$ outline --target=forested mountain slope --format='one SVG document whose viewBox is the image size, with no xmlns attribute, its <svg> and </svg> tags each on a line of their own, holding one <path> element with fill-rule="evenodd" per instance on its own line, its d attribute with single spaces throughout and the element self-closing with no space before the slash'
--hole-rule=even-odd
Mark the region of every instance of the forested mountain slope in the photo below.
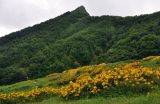
<svg viewBox="0 0 160 104">
<path fill-rule="evenodd" d="M 0 85 L 7 84 L 32 78 L 35 78 L 43 76 L 53 72 L 61 72 L 65 69 L 74 68 L 80 66 L 100 63 L 105 62 L 107 63 L 116 61 L 132 59 L 137 59 L 148 56 L 155 55 L 160 55 L 160 12 L 155 13 L 151 14 L 131 17 L 107 16 L 90 16 L 87 12 L 83 6 L 81 6 L 75 10 L 64 14 L 53 19 L 47 21 L 22 30 L 17 32 L 12 33 L 4 37 L 0 38 Z"/>
</svg>

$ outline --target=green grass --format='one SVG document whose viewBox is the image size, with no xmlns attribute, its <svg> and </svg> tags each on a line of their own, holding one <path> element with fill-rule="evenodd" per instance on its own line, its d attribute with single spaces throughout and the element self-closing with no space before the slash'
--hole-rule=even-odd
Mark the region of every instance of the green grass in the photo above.
<svg viewBox="0 0 160 104">
<path fill-rule="evenodd" d="M 57 97 L 53 97 L 42 101 L 43 102 L 27 103 L 28 104 L 160 104 L 160 90 L 155 90 L 157 91 L 154 91 L 150 93 L 143 95 L 138 95 L 127 97 L 128 96 L 114 97 L 110 97 L 106 98 L 104 97 L 96 97 L 88 99 L 87 98 L 83 99 L 75 100 L 65 100 L 61 98 Z"/>
<path fill-rule="evenodd" d="M 48 86 L 47 85 L 50 81 L 51 77 L 43 77 L 45 78 L 41 78 L 33 80 L 24 81 L 9 85 L 4 86 L 0 86 L 0 93 L 7 93 L 16 92 L 25 91 L 29 91 L 36 88 L 36 84 L 33 82 L 36 82 L 42 85 L 42 87 Z M 56 87 L 56 83 L 54 82 L 52 82 L 52 86 L 55 87 Z"/>
<path fill-rule="evenodd" d="M 117 66 L 129 63 L 136 62 L 134 61 L 138 62 L 141 62 L 142 64 L 142 66 L 147 67 L 153 68 L 157 68 L 160 67 L 160 60 L 145 60 L 147 61 L 143 60 L 127 60 L 125 61 L 121 61 L 113 63 L 109 63 L 107 67 L 109 68 L 113 68 Z"/>
<path fill-rule="evenodd" d="M 153 60 L 149 61 L 140 61 L 144 64 L 142 65 L 146 67 L 156 68 L 160 67 L 160 60 Z"/>
<path fill-rule="evenodd" d="M 135 60 L 128 60 L 124 61 L 121 61 L 113 63 L 109 63 L 107 64 L 107 68 L 112 68 L 125 64 L 135 62 Z"/>
</svg>

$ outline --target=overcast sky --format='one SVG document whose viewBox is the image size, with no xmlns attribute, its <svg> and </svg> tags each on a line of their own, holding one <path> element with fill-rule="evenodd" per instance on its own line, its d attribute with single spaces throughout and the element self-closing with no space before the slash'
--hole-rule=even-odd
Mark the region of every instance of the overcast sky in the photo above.
<svg viewBox="0 0 160 104">
<path fill-rule="evenodd" d="M 60 15 L 65 12 L 73 10 L 79 6 L 83 5 L 89 13 L 91 15 L 97 16 L 104 15 L 111 15 L 126 16 L 130 16 L 144 14 L 152 13 L 158 11 L 160 11 L 160 0 L 0 0 L 0 36 L 3 36 L 14 31 L 16 31 L 24 28 L 41 22 L 57 16 Z"/>
</svg>

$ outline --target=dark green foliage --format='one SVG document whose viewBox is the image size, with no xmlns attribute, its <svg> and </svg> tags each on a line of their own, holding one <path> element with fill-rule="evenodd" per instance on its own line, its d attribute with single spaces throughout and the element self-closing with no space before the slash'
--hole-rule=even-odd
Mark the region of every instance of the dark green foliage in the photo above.
<svg viewBox="0 0 160 104">
<path fill-rule="evenodd" d="M 18 70 L 8 69 L 2 70 L 1 68 L 0 72 L 1 70 L 0 77 L 0 85 L 11 83 L 21 81 L 23 80 L 27 80 L 27 76 L 25 71 L 24 73 L 25 70 L 20 69 Z"/>
<path fill-rule="evenodd" d="M 160 13 L 158 12 L 153 14 L 131 17 L 127 17 L 105 16 L 97 17 L 89 16 L 84 7 L 79 7 L 74 11 L 66 13 L 58 17 L 36 25 L 32 27 L 29 27 L 20 31 L 12 33 L 4 37 L 0 38 L 0 71 L 3 73 L 0 73 L 0 85 L 8 84 L 23 80 L 41 77 L 50 73 L 55 72 L 61 72 L 66 69 L 73 68 L 85 65 L 94 64 L 105 62 L 107 63 L 121 60 L 134 59 L 138 59 L 146 56 L 155 55 L 160 55 Z"/>
</svg>

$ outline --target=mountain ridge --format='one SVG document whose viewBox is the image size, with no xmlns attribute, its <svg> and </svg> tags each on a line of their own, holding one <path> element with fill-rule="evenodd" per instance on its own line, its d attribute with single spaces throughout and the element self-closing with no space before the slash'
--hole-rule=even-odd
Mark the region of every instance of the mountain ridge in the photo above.
<svg viewBox="0 0 160 104">
<path fill-rule="evenodd" d="M 71 12 L 76 15 L 76 13 L 81 13 L 83 15 L 89 16 L 89 15 L 84 6 L 81 6 L 79 7 L 74 10 L 70 12 L 70 11 L 67 12 L 62 15 L 56 17 L 45 21 L 38 24 L 36 24 L 32 26 L 27 27 L 23 29 L 9 34 L 2 37 L 0 37 L 0 41 L 0 45 L 4 44 L 2 43 L 4 42 L 1 42 L 3 40 L 5 40 L 5 38 L 9 38 L 11 35 L 15 35 L 13 34 L 18 32 L 19 34 L 19 32 L 28 31 L 31 29 L 29 28 L 35 28 L 35 29 L 39 27 L 41 26 L 39 25 L 44 25 L 52 21 L 56 21 L 56 18 L 60 18 L 66 15 L 71 13 Z"/>
<path fill-rule="evenodd" d="M 108 16 L 90 16 L 82 5 L 76 9 L 70 12 L 67 12 L 57 17 L 33 26 L 33 27 L 26 28 L 20 31 L 12 33 L 0 39 L 0 71 L 3 71 L 0 74 L 0 85 L 9 84 L 20 81 L 30 79 L 41 77 L 54 72 L 61 72 L 66 69 L 82 66 L 101 63 L 104 62 L 108 63 L 118 61 L 133 59 L 137 59 L 153 55 L 160 55 L 160 19 L 159 21 L 160 13 L 157 13 L 146 15 L 130 17 Z"/>
</svg>

